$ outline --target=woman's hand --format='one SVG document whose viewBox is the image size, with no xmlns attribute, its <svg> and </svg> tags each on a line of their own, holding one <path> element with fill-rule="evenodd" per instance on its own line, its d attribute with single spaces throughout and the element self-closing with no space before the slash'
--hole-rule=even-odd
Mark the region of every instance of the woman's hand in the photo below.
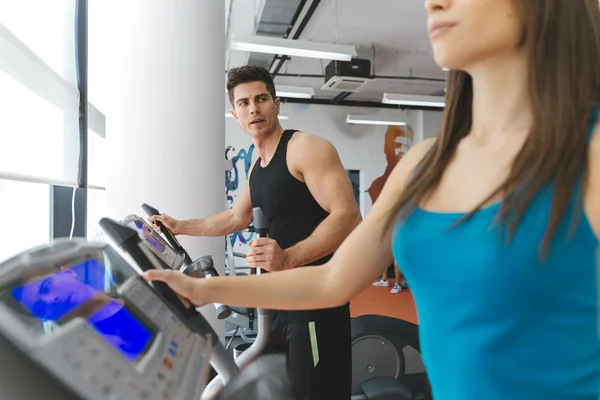
<svg viewBox="0 0 600 400">
<path fill-rule="evenodd" d="M 190 277 L 180 272 L 163 268 L 162 270 L 149 270 L 144 273 L 144 277 L 148 282 L 156 281 L 160 281 L 165 283 L 175 292 L 180 296 L 190 301 L 195 307 L 200 307 L 206 304 L 206 293 L 203 289 L 203 279 Z"/>
</svg>

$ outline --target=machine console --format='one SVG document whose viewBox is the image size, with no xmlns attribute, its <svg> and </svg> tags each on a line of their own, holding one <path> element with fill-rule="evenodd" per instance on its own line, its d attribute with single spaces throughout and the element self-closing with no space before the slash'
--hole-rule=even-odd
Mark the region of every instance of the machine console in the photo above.
<svg viewBox="0 0 600 400">
<path fill-rule="evenodd" d="M 192 332 L 179 315 L 158 296 L 148 283 L 108 245 L 79 240 L 57 240 L 49 244 L 22 254 L 0 265 L 0 334 L 42 369 L 48 372 L 83 399 L 137 399 L 142 400 L 199 399 L 206 384 L 210 370 L 209 361 L 213 338 Z"/>
<path fill-rule="evenodd" d="M 125 225 L 135 230 L 141 238 L 144 245 L 147 248 L 158 257 L 161 262 L 167 267 L 174 270 L 180 270 L 184 262 L 184 255 L 177 252 L 164 240 L 162 236 L 158 233 L 142 218 L 134 214 L 133 214 L 126 217 L 122 222 Z"/>
</svg>

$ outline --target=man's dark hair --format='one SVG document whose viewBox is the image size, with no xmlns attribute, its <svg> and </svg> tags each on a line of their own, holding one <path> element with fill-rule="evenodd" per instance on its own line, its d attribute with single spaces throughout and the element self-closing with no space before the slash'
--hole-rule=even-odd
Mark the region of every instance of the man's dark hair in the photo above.
<svg viewBox="0 0 600 400">
<path fill-rule="evenodd" d="M 228 73 L 227 88 L 230 102 L 233 106 L 234 100 L 234 94 L 233 92 L 235 87 L 241 84 L 259 81 L 265 84 L 272 98 L 275 99 L 276 95 L 275 85 L 269 71 L 263 67 L 248 65 L 243 66 L 230 69 Z"/>
</svg>

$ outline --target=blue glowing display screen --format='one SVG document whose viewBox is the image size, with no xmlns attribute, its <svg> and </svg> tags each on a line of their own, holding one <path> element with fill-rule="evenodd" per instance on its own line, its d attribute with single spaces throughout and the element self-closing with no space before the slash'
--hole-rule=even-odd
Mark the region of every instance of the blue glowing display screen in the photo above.
<svg viewBox="0 0 600 400">
<path fill-rule="evenodd" d="M 156 240 L 154 239 L 153 234 L 154 230 L 147 224 L 141 220 L 134 220 L 132 224 L 131 222 L 128 226 L 132 227 L 138 231 L 138 235 L 143 239 L 149 242 L 156 249 L 161 253 L 165 252 L 165 248 Z"/>
<path fill-rule="evenodd" d="M 114 288 L 114 281 L 96 259 L 90 259 L 84 262 L 48 275 L 31 279 L 22 285 L 12 289 L 11 293 L 13 298 L 33 316 L 42 322 L 53 322 L 60 325 L 76 317 L 82 317 L 109 343 L 131 362 L 136 362 L 144 355 L 154 336 L 152 332 L 127 309 L 122 299 L 110 297 L 108 293 Z"/>
</svg>

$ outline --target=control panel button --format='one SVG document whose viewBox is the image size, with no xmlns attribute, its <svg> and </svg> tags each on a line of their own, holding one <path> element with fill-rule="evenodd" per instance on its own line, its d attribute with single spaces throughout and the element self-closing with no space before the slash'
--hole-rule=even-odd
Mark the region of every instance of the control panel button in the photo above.
<svg viewBox="0 0 600 400">
<path fill-rule="evenodd" d="M 170 355 L 174 358 L 176 357 L 176 353 L 174 349 L 172 348 L 171 348 L 168 350 Z"/>
<path fill-rule="evenodd" d="M 171 346 L 176 349 L 178 348 L 178 346 L 177 342 L 176 342 L 173 340 L 171 340 L 170 343 Z"/>
</svg>

